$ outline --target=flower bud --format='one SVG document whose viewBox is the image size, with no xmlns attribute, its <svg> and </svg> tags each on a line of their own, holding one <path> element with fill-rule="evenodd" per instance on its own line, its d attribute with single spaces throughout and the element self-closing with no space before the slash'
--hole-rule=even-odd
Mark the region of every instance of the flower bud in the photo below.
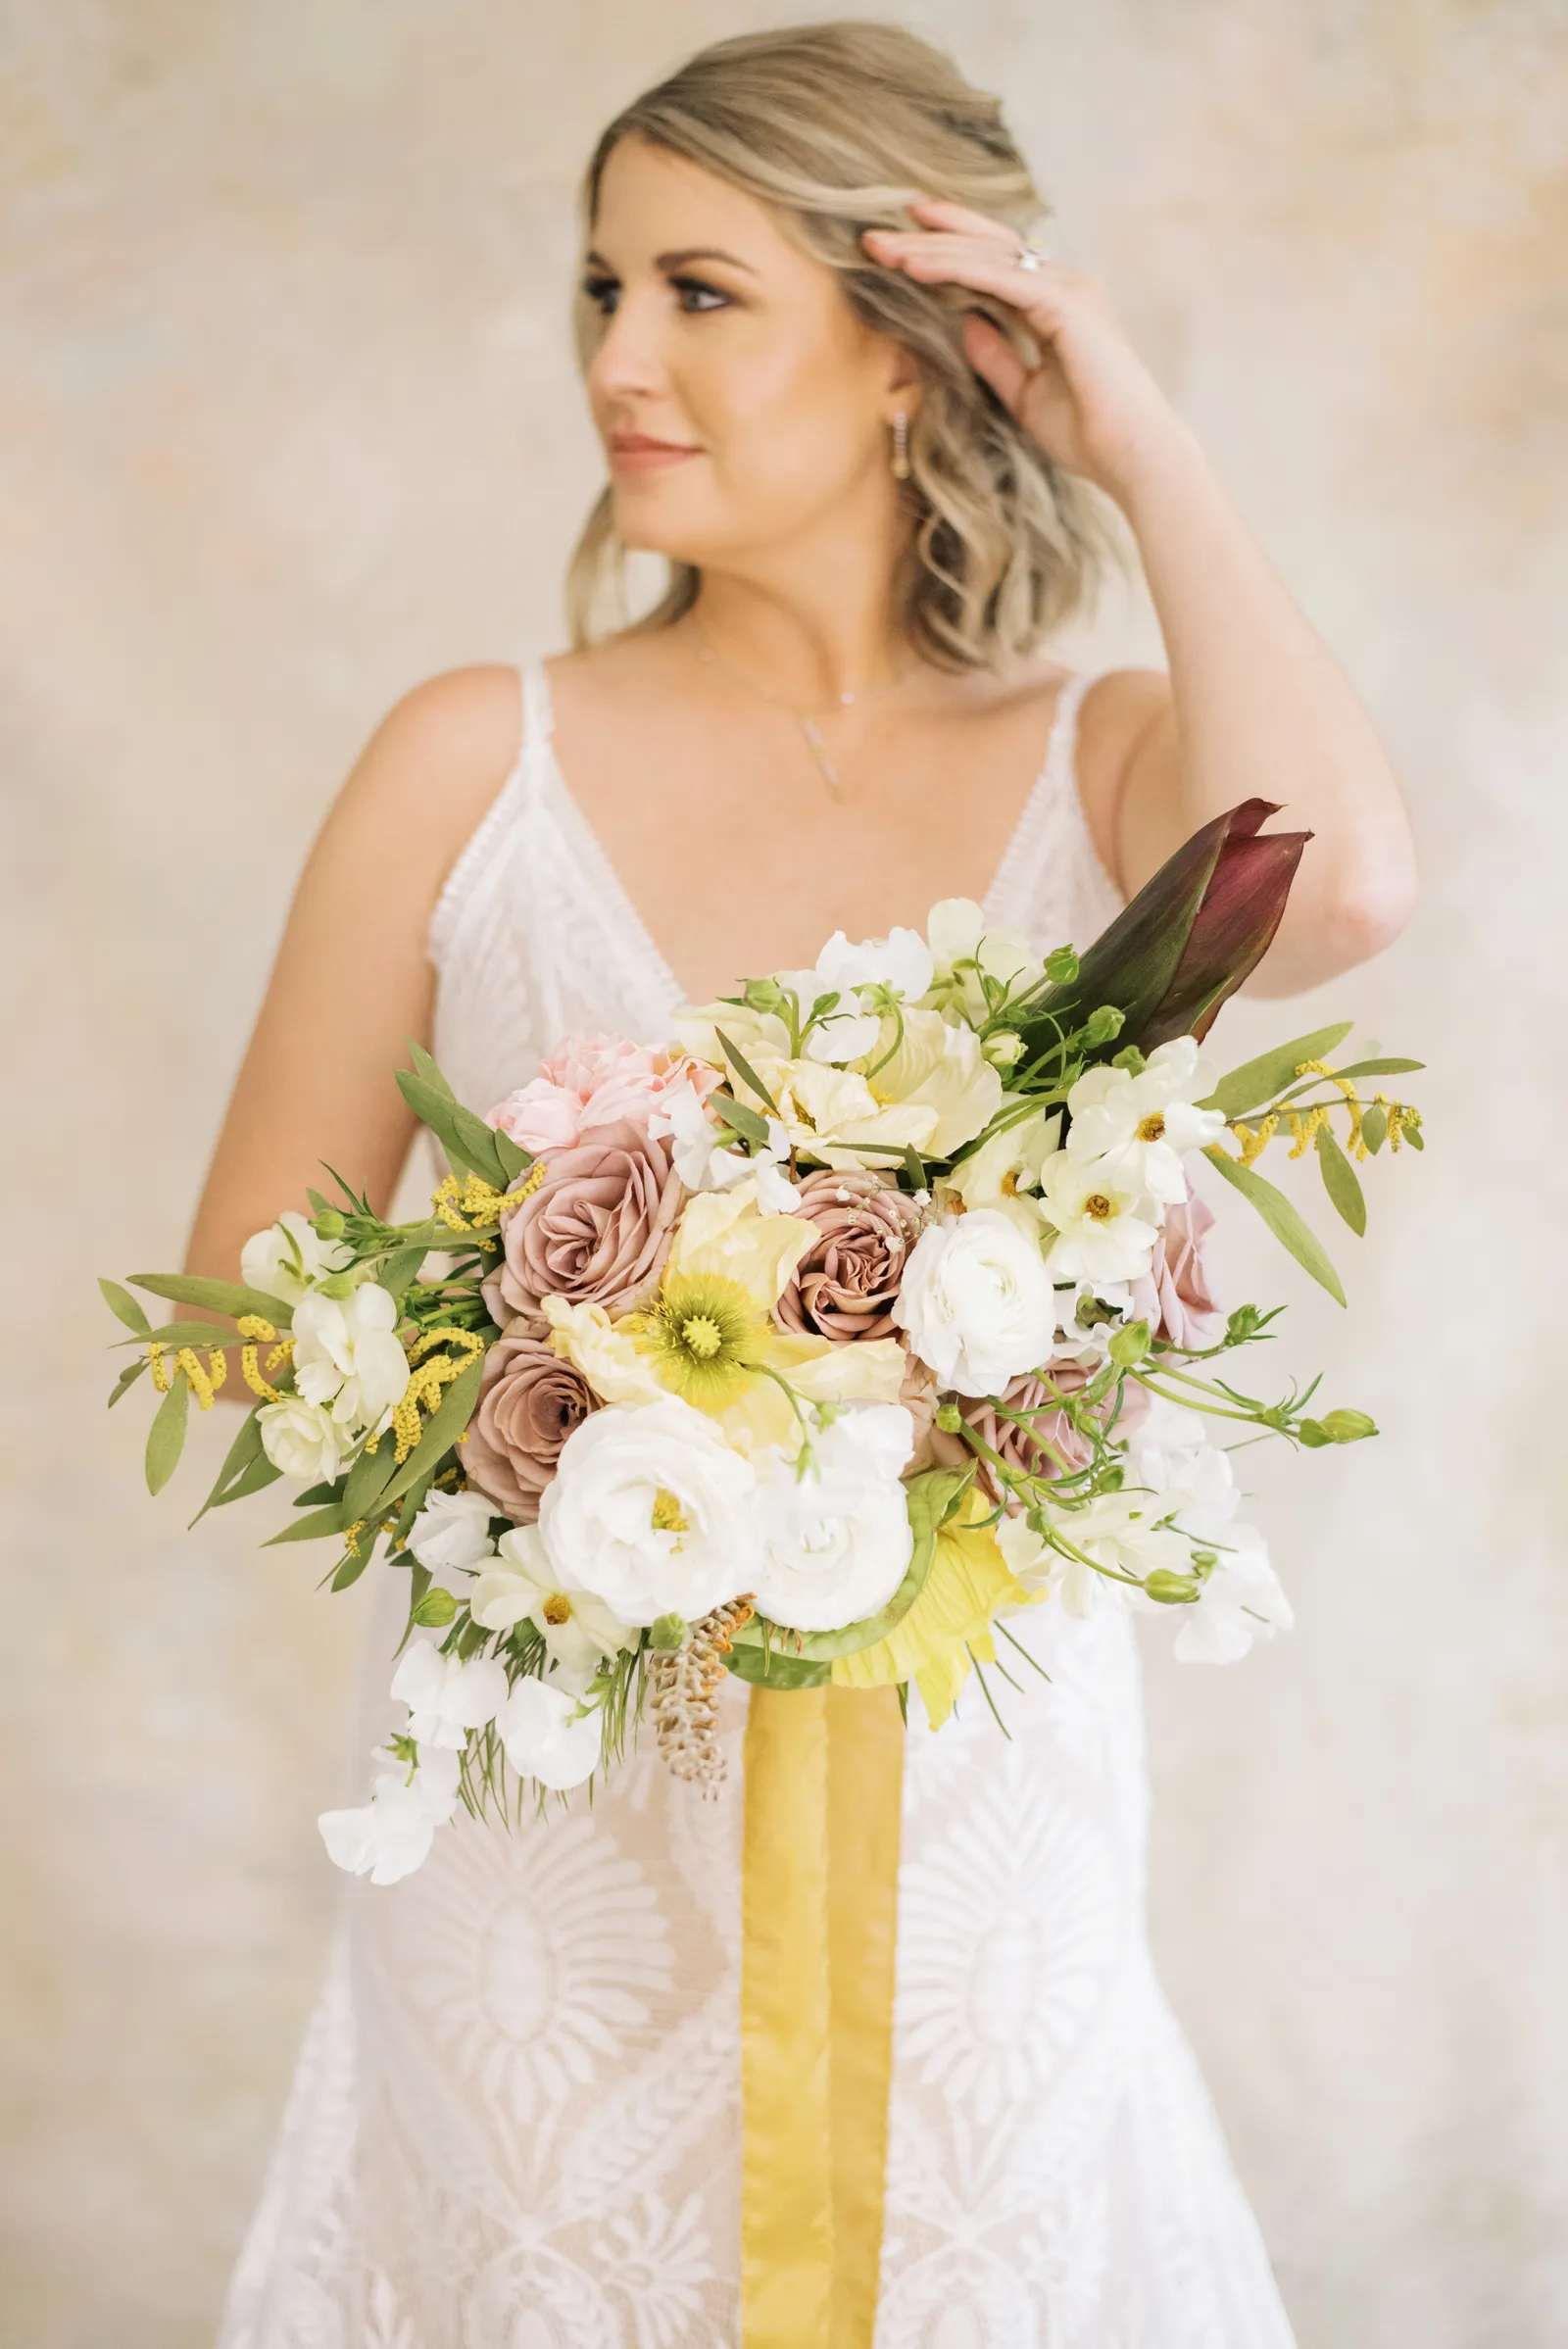
<svg viewBox="0 0 1568 2349">
<path fill-rule="evenodd" d="M 999 1068 L 1009 1068 L 1015 1065 L 1024 1052 L 1023 1039 L 1016 1031 L 1000 1030 L 987 1037 L 982 1044 L 983 1055 L 988 1062 Z"/>
<path fill-rule="evenodd" d="M 345 1218 L 340 1211 L 333 1209 L 323 1209 L 315 1217 L 313 1228 L 319 1239 L 331 1241 L 341 1237 L 345 1229 Z"/>
<path fill-rule="evenodd" d="M 1122 1009 L 1115 1005 L 1102 1004 L 1092 1012 L 1082 1031 L 1084 1043 L 1091 1048 L 1095 1048 L 1113 1039 L 1124 1025 L 1125 1015 Z"/>
<path fill-rule="evenodd" d="M 452 1592 L 438 1585 L 430 1588 L 412 1610 L 412 1621 L 422 1627 L 441 1628 L 451 1624 L 458 1611 L 458 1603 Z"/>
<path fill-rule="evenodd" d="M 657 1618 L 649 1630 L 648 1639 L 651 1649 L 677 1650 L 685 1643 L 688 1628 L 685 1618 L 673 1613 L 666 1613 Z"/>
<path fill-rule="evenodd" d="M 1164 1568 L 1152 1570 L 1144 1581 L 1143 1588 L 1150 1598 L 1160 1604 L 1183 1604 L 1195 1602 L 1200 1595 L 1199 1586 L 1189 1578 Z"/>
<path fill-rule="evenodd" d="M 935 1417 L 935 1423 L 938 1429 L 945 1433 L 952 1434 L 958 1433 L 963 1424 L 960 1413 L 954 1403 L 945 1403 L 938 1408 Z"/>
<path fill-rule="evenodd" d="M 1321 1423 L 1324 1432 L 1330 1442 L 1337 1444 L 1347 1444 L 1376 1435 L 1379 1431 L 1370 1416 L 1363 1412 L 1349 1408 L 1339 1408 L 1328 1413 Z"/>
<path fill-rule="evenodd" d="M 329 1275 L 316 1284 L 318 1293 L 337 1302 L 352 1295 L 358 1285 L 350 1273 L 340 1272 Z"/>
<path fill-rule="evenodd" d="M 1127 1369 L 1142 1361 L 1149 1352 L 1151 1341 L 1150 1325 L 1148 1319 L 1140 1319 L 1117 1330 L 1109 1341 L 1107 1350 L 1111 1361 L 1119 1368 Z"/>
<path fill-rule="evenodd" d="M 783 992 L 776 978 L 766 977 L 748 981 L 743 997 L 748 1006 L 760 1012 L 777 1012 L 782 1008 L 784 1001 Z"/>
</svg>

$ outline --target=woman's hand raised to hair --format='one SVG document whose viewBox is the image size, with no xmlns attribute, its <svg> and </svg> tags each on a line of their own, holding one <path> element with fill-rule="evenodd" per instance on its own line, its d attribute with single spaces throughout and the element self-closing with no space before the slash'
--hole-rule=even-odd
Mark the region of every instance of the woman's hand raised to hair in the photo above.
<svg viewBox="0 0 1568 2349">
<path fill-rule="evenodd" d="M 1052 462 L 1095 484 L 1125 508 L 1144 474 L 1174 447 L 1191 446 L 1192 435 L 1129 341 L 1099 279 L 1049 261 L 1034 269 L 1019 266 L 1020 240 L 1016 230 L 953 203 L 916 198 L 907 207 L 926 225 L 914 231 L 867 230 L 861 239 L 874 260 L 922 283 L 957 285 L 999 299 L 1015 312 L 1040 350 L 1040 363 L 1031 368 L 992 320 L 973 313 L 964 321 L 964 344 L 970 363 Z"/>
</svg>

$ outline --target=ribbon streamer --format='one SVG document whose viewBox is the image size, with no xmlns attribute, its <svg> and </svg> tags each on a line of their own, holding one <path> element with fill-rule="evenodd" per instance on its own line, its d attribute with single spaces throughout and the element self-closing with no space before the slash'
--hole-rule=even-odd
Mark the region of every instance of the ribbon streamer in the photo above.
<svg viewBox="0 0 1568 2349">
<path fill-rule="evenodd" d="M 746 1735 L 741 2020 L 743 2118 L 742 2299 L 744 2349 L 870 2349 L 877 2304 L 887 2145 L 904 1735 L 896 1689 L 826 1688 L 805 1690 L 752 1689 Z"/>
</svg>

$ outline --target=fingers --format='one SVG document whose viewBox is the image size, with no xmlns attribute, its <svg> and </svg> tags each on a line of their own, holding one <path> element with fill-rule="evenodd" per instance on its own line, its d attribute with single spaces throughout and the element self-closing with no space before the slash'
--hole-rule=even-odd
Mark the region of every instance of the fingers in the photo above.
<svg viewBox="0 0 1568 2349">
<path fill-rule="evenodd" d="M 987 383 L 1010 412 L 1017 416 L 1031 373 L 1017 350 L 991 320 L 973 313 L 963 319 L 964 352 L 976 373 Z"/>
<path fill-rule="evenodd" d="M 928 283 L 949 282 L 998 296 L 1041 325 L 1056 310 L 1072 273 L 1051 263 L 1024 269 L 1017 261 L 1018 242 L 1009 230 L 1005 246 L 996 236 L 941 231 L 901 231 L 870 229 L 863 232 L 862 241 L 873 259 L 885 266 L 899 269 L 915 280 Z"/>
</svg>

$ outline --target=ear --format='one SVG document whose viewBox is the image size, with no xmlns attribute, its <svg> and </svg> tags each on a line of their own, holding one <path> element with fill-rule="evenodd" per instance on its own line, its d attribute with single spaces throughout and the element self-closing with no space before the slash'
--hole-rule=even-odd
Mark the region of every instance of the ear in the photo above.
<svg viewBox="0 0 1568 2349">
<path fill-rule="evenodd" d="M 911 420 L 919 409 L 922 389 L 917 366 L 912 354 L 903 344 L 894 344 L 892 350 L 884 407 L 886 421 L 891 425 L 894 415 L 901 410 Z"/>
</svg>

